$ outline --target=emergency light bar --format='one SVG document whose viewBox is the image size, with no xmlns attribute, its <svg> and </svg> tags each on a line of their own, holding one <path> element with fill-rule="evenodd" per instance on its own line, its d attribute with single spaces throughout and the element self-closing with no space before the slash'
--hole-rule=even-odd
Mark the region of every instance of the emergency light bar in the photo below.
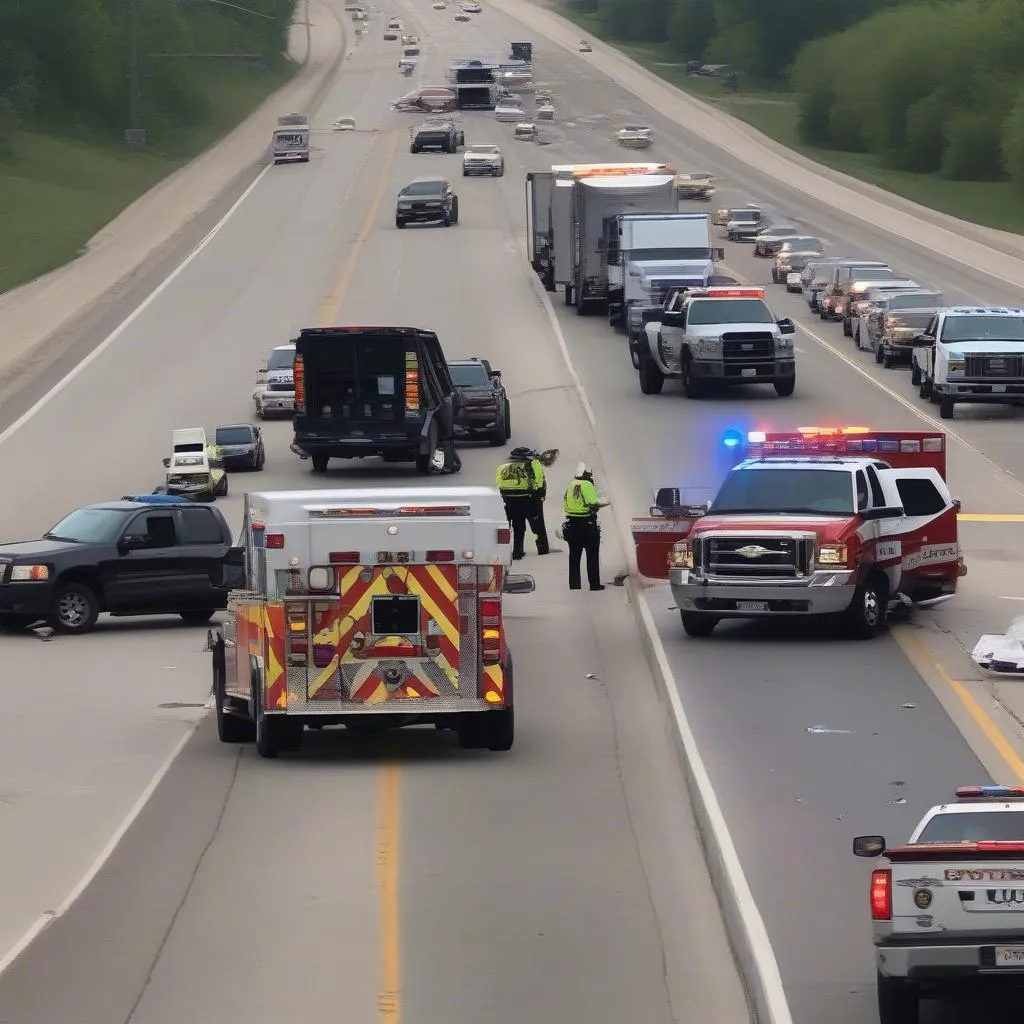
<svg viewBox="0 0 1024 1024">
<path fill-rule="evenodd" d="M 983 786 L 959 787 L 955 790 L 956 799 L 965 799 L 969 800 L 978 799 L 1024 799 L 1024 786 L 1014 785 L 987 785 Z"/>
<path fill-rule="evenodd" d="M 573 177 L 587 177 L 608 175 L 649 174 L 676 174 L 675 168 L 671 165 L 655 163 L 635 164 L 589 164 L 567 165 L 553 165 L 551 169 L 554 175 L 569 175 Z"/>
<path fill-rule="evenodd" d="M 691 297 L 695 296 L 699 297 L 744 298 L 755 298 L 764 299 L 766 290 L 762 287 L 740 287 L 718 286 L 709 286 L 709 287 L 691 292 Z"/>
<path fill-rule="evenodd" d="M 832 455 L 846 454 L 856 456 L 879 454 L 903 454 L 926 453 L 939 454 L 945 452 L 945 435 L 940 433 L 912 432 L 875 432 L 866 427 L 852 426 L 839 428 L 819 427 L 803 427 L 794 432 L 777 432 L 751 431 L 746 434 L 746 445 L 752 455 L 775 453 L 802 453 L 806 454 L 825 453 Z M 735 432 L 728 432 L 722 442 L 728 447 L 736 447 Z"/>
<path fill-rule="evenodd" d="M 371 507 L 339 507 L 319 506 L 307 507 L 308 517 L 312 519 L 354 518 L 409 517 L 453 516 L 469 516 L 471 512 L 471 505 L 441 505 L 407 506 L 386 505 Z"/>
</svg>

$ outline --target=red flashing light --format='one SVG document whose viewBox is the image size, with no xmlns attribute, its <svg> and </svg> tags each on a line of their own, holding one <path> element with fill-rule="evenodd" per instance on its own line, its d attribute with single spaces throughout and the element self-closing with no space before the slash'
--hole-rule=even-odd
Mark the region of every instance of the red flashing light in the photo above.
<svg viewBox="0 0 1024 1024">
<path fill-rule="evenodd" d="M 764 287 L 739 287 L 711 286 L 706 289 L 707 297 L 734 298 L 738 297 L 745 298 L 758 298 L 762 299 L 766 296 Z"/>
<path fill-rule="evenodd" d="M 360 559 L 359 552 L 350 551 L 346 552 L 329 552 L 328 561 L 333 564 L 358 564 Z"/>
<path fill-rule="evenodd" d="M 872 872 L 870 888 L 871 919 L 875 921 L 887 921 L 892 919 L 892 894 L 891 869 L 877 869 Z"/>
<path fill-rule="evenodd" d="M 285 546 L 285 538 L 283 534 L 268 534 L 265 539 L 265 547 L 271 549 L 283 549 Z"/>
<path fill-rule="evenodd" d="M 426 553 L 426 562 L 453 562 L 455 559 L 455 552 L 452 550 L 428 550 Z"/>
<path fill-rule="evenodd" d="M 496 542 L 499 544 L 507 544 L 511 543 L 511 530 L 507 528 L 500 528 L 496 530 Z"/>
</svg>

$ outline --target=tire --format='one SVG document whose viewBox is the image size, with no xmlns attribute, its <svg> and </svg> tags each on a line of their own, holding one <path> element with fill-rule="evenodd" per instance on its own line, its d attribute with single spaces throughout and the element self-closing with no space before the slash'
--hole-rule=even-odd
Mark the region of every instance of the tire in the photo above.
<svg viewBox="0 0 1024 1024">
<path fill-rule="evenodd" d="M 406 226 L 406 222 L 400 219 L 396 218 L 396 228 L 400 229 L 404 229 Z"/>
<path fill-rule="evenodd" d="M 213 493 L 215 497 L 227 496 L 229 492 L 229 484 L 226 472 L 219 482 L 215 486 Z"/>
<path fill-rule="evenodd" d="M 920 370 L 919 372 L 919 397 L 925 400 L 930 400 L 932 397 L 932 387 L 930 381 L 924 378 L 920 377 Z"/>
<path fill-rule="evenodd" d="M 459 222 L 459 200 L 456 198 L 453 203 L 451 218 L 452 224 L 457 225 Z"/>
<path fill-rule="evenodd" d="M 312 469 L 314 473 L 322 473 L 326 471 L 328 466 L 330 457 L 327 455 L 319 453 L 311 455 Z"/>
<path fill-rule="evenodd" d="M 795 375 L 794 377 L 774 382 L 774 388 L 778 397 L 790 397 L 794 394 L 795 388 Z"/>
<path fill-rule="evenodd" d="M 573 304 L 573 299 L 572 286 L 568 284 L 563 286 L 564 290 L 564 303 L 567 307 L 571 307 Z"/>
<path fill-rule="evenodd" d="M 710 638 L 720 619 L 715 615 L 703 612 L 680 610 L 680 615 L 684 631 L 689 636 L 695 638 Z"/>
<path fill-rule="evenodd" d="M 100 611 L 100 603 L 92 587 L 76 580 L 58 584 L 54 597 L 54 610 L 50 617 L 51 623 L 56 632 L 68 635 L 80 635 L 91 631 L 94 627 Z"/>
<path fill-rule="evenodd" d="M 842 325 L 843 335 L 847 337 L 852 337 L 852 324 L 849 320 L 844 317 L 842 321 Z"/>
<path fill-rule="evenodd" d="M 262 714 L 261 697 L 257 689 L 253 704 L 259 706 L 254 715 L 255 721 L 255 743 L 257 752 L 261 757 L 270 759 L 277 758 L 280 753 L 295 752 L 301 747 L 304 729 L 301 722 L 274 717 L 269 719 Z"/>
<path fill-rule="evenodd" d="M 879 973 L 876 980 L 879 1024 L 919 1024 L 920 1016 L 920 997 L 918 989 L 911 983 L 885 977 Z"/>
<path fill-rule="evenodd" d="M 859 323 L 858 324 L 852 335 L 854 343 L 858 349 L 861 347 L 861 333 Z"/>
<path fill-rule="evenodd" d="M 230 713 L 226 709 L 226 696 L 225 692 L 226 674 L 224 659 L 223 646 L 219 646 L 213 653 L 213 679 L 212 690 L 215 708 L 218 737 L 221 743 L 235 744 L 253 741 L 255 735 L 255 729 L 252 721 Z"/>
<path fill-rule="evenodd" d="M 664 375 L 651 358 L 641 358 L 638 373 L 640 388 L 644 395 L 656 395 L 662 392 L 665 380 Z"/>
<path fill-rule="evenodd" d="M 410 144 L 410 153 L 415 154 L 420 153 L 420 147 L 415 144 Z"/>
<path fill-rule="evenodd" d="M 488 438 L 489 445 L 493 447 L 500 447 L 505 445 L 509 438 L 509 434 L 506 428 L 503 418 L 501 418 Z"/>
<path fill-rule="evenodd" d="M 262 420 L 266 420 L 266 415 L 264 410 L 262 404 L 257 402 L 255 405 L 255 414 L 258 419 Z"/>
<path fill-rule="evenodd" d="M 884 360 L 884 348 L 880 343 L 876 348 L 874 352 L 874 356 L 876 364 L 882 364 Z"/>
<path fill-rule="evenodd" d="M 950 419 L 954 418 L 955 403 L 952 398 L 945 397 L 941 397 L 938 402 L 939 406 L 939 414 L 941 419 Z"/>
<path fill-rule="evenodd" d="M 917 364 L 912 362 L 910 378 L 912 386 L 919 387 L 921 383 L 921 376 L 920 369 Z"/>
<path fill-rule="evenodd" d="M 505 168 L 503 162 L 497 172 L 497 177 L 503 177 L 505 173 Z"/>
<path fill-rule="evenodd" d="M 882 355 L 881 363 L 884 369 L 893 369 L 895 363 L 893 357 L 886 355 L 883 350 Z"/>
<path fill-rule="evenodd" d="M 502 710 L 483 712 L 484 721 L 483 725 L 486 748 L 493 752 L 506 752 L 512 749 L 514 741 L 514 708 L 507 708 Z"/>
<path fill-rule="evenodd" d="M 187 610 L 178 612 L 179 616 L 186 625 L 195 626 L 204 625 L 212 618 L 215 613 L 215 609 L 198 609 L 194 610 Z"/>
<path fill-rule="evenodd" d="M 699 381 L 694 379 L 690 371 L 690 361 L 684 359 L 682 367 L 682 388 L 685 396 L 689 399 L 695 400 L 703 397 L 704 391 L 703 384 Z"/>
<path fill-rule="evenodd" d="M 512 435 L 511 428 L 510 405 L 506 400 L 505 407 L 505 414 L 504 418 L 505 428 L 506 440 L 510 440 Z"/>
<path fill-rule="evenodd" d="M 453 222 L 450 216 L 447 213 L 442 216 L 442 223 L 443 227 L 447 228 L 451 226 Z"/>
<path fill-rule="evenodd" d="M 467 177 L 469 176 L 469 172 L 465 169 L 463 171 L 463 177 Z"/>
<path fill-rule="evenodd" d="M 884 630 L 888 616 L 888 585 L 883 575 L 872 573 L 858 585 L 850 605 L 845 614 L 847 631 L 852 638 L 862 640 L 872 639 Z"/>
</svg>

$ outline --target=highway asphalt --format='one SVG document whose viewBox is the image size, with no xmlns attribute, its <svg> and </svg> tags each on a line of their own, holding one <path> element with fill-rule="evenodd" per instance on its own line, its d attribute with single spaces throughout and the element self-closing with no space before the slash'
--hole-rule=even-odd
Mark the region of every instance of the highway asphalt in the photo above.
<svg viewBox="0 0 1024 1024">
<path fill-rule="evenodd" d="M 562 556 L 525 561 L 538 593 L 507 601 L 517 683 L 519 737 L 509 755 L 465 754 L 445 734 L 419 730 L 371 743 L 333 730 L 312 738 L 302 756 L 271 763 L 218 743 L 204 711 L 210 681 L 204 631 L 169 621 L 104 620 L 93 636 L 42 643 L 31 635 L 2 637 L 8 705 L 0 725 L 5 840 L 0 877 L 0 950 L 10 948 L 41 914 L 59 917 L 0 977 L 0 1021 L 30 1023 L 320 1020 L 340 1012 L 354 1020 L 519 1023 L 524 1020 L 746 1021 L 750 1017 L 723 930 L 674 751 L 624 590 L 569 595 Z M 410 86 L 396 74 L 397 47 L 383 42 L 379 17 L 314 120 L 316 151 L 310 164 L 271 168 L 205 248 L 36 412 L 0 433 L 0 471 L 19 482 L 19 502 L 5 510 L 6 536 L 37 536 L 76 504 L 153 489 L 174 427 L 248 420 L 255 372 L 269 349 L 302 327 L 335 321 L 413 324 L 437 329 L 450 357 L 482 355 L 502 369 L 513 400 L 513 442 L 563 449 L 550 474 L 549 531 L 558 525 L 558 498 L 580 457 L 608 475 L 519 249 L 523 162 L 510 148 L 507 179 L 461 181 L 459 157 L 408 154 L 405 118 L 388 113 L 388 101 Z M 267 423 L 268 465 L 261 475 L 233 474 L 222 508 L 237 523 L 244 489 L 416 480 L 409 468 L 334 464 L 322 479 L 288 452 L 289 423 Z M 450 174 L 463 197 L 459 227 L 394 229 L 393 195 L 406 180 L 429 173 Z M 187 745 L 80 900 L 61 907 L 170 752 Z M 424 43 L 435 74 L 461 49 L 450 14 Z M 463 452 L 465 482 L 489 482 L 502 451 L 487 447 Z M 609 580 L 627 559 L 609 530 L 604 574 Z M 323 130 L 340 114 L 353 114 L 364 131 L 333 135 Z M 489 114 L 466 133 L 479 142 L 494 133 Z"/>
</svg>

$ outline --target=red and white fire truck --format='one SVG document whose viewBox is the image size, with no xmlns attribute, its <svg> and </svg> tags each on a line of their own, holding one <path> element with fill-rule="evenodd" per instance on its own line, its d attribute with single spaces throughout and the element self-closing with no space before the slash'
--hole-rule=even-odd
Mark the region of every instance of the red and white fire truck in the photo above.
<svg viewBox="0 0 1024 1024">
<path fill-rule="evenodd" d="M 882 630 L 893 607 L 938 605 L 954 596 L 959 578 L 966 572 L 958 540 L 957 519 L 960 503 L 952 498 L 945 483 L 946 457 L 945 435 L 941 432 L 875 431 L 865 427 L 812 427 L 790 432 L 730 432 L 725 441 L 739 456 L 712 502 L 704 508 L 682 508 L 677 488 L 662 488 L 650 516 L 632 521 L 640 573 L 668 579 L 687 635 L 708 637 L 721 619 L 805 616 L 843 618 L 853 636 L 869 638 Z"/>
<path fill-rule="evenodd" d="M 463 748 L 510 750 L 514 736 L 513 669 L 503 618 L 503 593 L 531 593 L 535 582 L 527 575 L 510 575 L 511 536 L 499 492 L 486 487 L 407 488 L 258 492 L 247 495 L 242 535 L 246 589 L 230 594 L 226 625 L 209 636 L 213 659 L 213 687 L 220 740 L 231 743 L 253 740 L 261 757 L 298 750 L 307 726 L 342 725 L 365 732 L 425 723 L 456 731 Z"/>
</svg>

